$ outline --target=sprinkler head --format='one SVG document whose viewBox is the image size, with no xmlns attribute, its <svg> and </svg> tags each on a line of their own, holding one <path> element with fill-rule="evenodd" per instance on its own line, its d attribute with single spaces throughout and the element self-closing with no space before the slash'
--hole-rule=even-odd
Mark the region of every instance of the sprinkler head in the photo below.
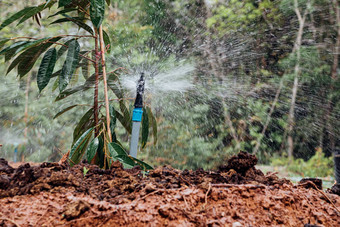
<svg viewBox="0 0 340 227">
<path fill-rule="evenodd" d="M 142 108 L 143 106 L 143 97 L 145 81 L 144 78 L 144 73 L 141 73 L 141 76 L 139 80 L 138 79 L 137 88 L 137 92 L 135 101 L 134 106 L 136 108 Z"/>
</svg>

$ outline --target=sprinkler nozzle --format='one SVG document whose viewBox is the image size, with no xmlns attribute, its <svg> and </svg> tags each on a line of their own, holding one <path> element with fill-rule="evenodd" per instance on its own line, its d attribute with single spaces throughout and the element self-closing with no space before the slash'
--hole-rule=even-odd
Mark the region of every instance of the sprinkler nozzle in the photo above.
<svg viewBox="0 0 340 227">
<path fill-rule="evenodd" d="M 138 79 L 137 88 L 137 92 L 135 101 L 134 106 L 136 108 L 142 108 L 143 106 L 143 97 L 145 81 L 144 78 L 144 73 L 141 73 L 141 76 L 139 80 Z"/>
</svg>

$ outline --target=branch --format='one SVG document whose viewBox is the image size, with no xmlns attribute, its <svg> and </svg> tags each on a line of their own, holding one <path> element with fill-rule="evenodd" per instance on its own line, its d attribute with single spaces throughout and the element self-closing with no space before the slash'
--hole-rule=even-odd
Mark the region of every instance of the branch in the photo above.
<svg viewBox="0 0 340 227">
<path fill-rule="evenodd" d="M 270 122 L 271 118 L 271 116 L 273 112 L 278 101 L 279 95 L 280 95 L 283 84 L 283 78 L 282 76 L 280 83 L 280 84 L 275 96 L 274 101 L 272 104 L 270 111 L 269 111 L 267 119 L 265 124 L 261 133 L 261 135 L 258 139 L 256 143 L 256 145 L 253 151 L 254 156 L 257 153 L 260 146 L 262 140 Z"/>
</svg>

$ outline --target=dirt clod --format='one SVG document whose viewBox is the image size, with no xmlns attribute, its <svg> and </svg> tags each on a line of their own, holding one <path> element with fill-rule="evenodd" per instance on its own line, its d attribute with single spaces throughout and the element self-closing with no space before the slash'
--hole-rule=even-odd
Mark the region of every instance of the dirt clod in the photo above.
<svg viewBox="0 0 340 227">
<path fill-rule="evenodd" d="M 254 167 L 257 161 L 255 156 L 242 152 L 229 160 L 226 165 L 220 167 L 218 171 L 206 171 L 202 169 L 180 171 L 169 166 L 159 167 L 145 175 L 140 168 L 125 170 L 119 162 L 114 163 L 108 171 L 87 163 L 83 163 L 71 167 L 66 163 L 43 163 L 39 165 L 24 164 L 16 168 L 10 167 L 6 160 L 0 159 L 0 215 L 0 225 L 10 225 L 39 226 L 48 223 L 52 226 L 141 226 L 149 225 L 160 226 L 166 225 L 175 226 L 263 226 L 302 226 L 307 223 L 324 226 L 340 226 L 340 215 L 334 206 L 340 207 L 340 200 L 338 195 L 328 194 L 329 199 L 335 204 L 328 203 L 320 192 L 306 187 L 296 187 L 288 180 L 278 178 L 275 173 L 264 174 Z M 88 170 L 87 175 L 82 174 L 84 167 Z"/>
<path fill-rule="evenodd" d="M 70 220 L 74 219 L 78 217 L 83 213 L 89 209 L 90 207 L 90 206 L 87 202 L 80 200 L 73 202 L 65 206 L 64 210 L 62 214 L 63 218 L 64 218 L 69 221 Z"/>
</svg>

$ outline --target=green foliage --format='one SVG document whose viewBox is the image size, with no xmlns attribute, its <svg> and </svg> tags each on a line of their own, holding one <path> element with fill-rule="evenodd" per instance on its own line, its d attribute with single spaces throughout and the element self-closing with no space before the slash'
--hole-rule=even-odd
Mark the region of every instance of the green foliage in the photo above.
<svg viewBox="0 0 340 227">
<path fill-rule="evenodd" d="M 40 65 L 36 79 L 40 93 L 48 85 L 52 78 L 56 77 L 53 88 L 59 87 L 60 94 L 56 97 L 57 102 L 77 93 L 83 92 L 94 87 L 102 78 L 102 66 L 97 64 L 100 54 L 99 49 L 93 50 L 88 48 L 88 41 L 98 41 L 98 32 L 94 33 L 101 25 L 105 16 L 105 2 L 109 5 L 111 1 L 98 0 L 84 1 L 68 1 L 60 0 L 58 1 L 48 1 L 41 5 L 26 8 L 11 16 L 2 23 L 1 29 L 16 21 L 20 24 L 24 22 L 30 17 L 34 17 L 37 22 L 40 26 L 41 12 L 48 8 L 50 17 L 62 17 L 50 23 L 48 27 L 66 22 L 73 22 L 73 24 L 78 26 L 80 32 L 76 35 L 70 34 L 59 34 L 53 37 L 40 38 L 28 37 L 21 37 L 1 40 L 1 46 L 8 45 L 0 50 L 0 55 L 4 55 L 6 62 L 18 55 L 11 63 L 9 67 L 8 73 L 17 66 L 19 76 L 23 77 L 33 69 L 35 64 L 41 55 L 45 53 Z M 109 168 L 111 164 L 113 156 L 108 155 L 108 148 L 107 135 L 105 125 L 105 115 L 103 115 L 98 107 L 89 110 L 82 116 L 74 130 L 73 137 L 73 143 L 70 154 L 71 165 L 79 163 L 85 154 L 88 160 L 94 162 L 100 166 L 105 168 Z M 116 118 L 120 121 L 130 134 L 131 130 L 131 115 L 126 106 L 125 101 L 120 100 L 119 104 L 120 114 L 112 105 L 110 115 L 112 136 L 115 142 L 118 142 L 115 134 L 116 126 Z M 73 103 L 59 112 L 53 117 L 56 118 L 76 107 L 83 106 L 85 104 Z M 111 46 L 111 42 L 107 32 L 103 31 L 103 37 L 106 47 Z M 85 82 L 78 78 L 78 69 L 81 67 Z M 112 86 L 119 83 L 116 76 L 115 81 L 108 81 Z M 58 8 L 64 8 L 56 12 L 52 12 L 56 9 L 53 6 L 58 2 Z M 65 61 L 60 68 L 54 72 L 54 68 L 60 67 L 61 61 Z M 124 92 L 120 91 L 119 98 L 124 98 Z M 90 69 L 91 61 L 97 70 Z M 88 20 L 92 22 L 93 29 L 87 24 Z M 119 74 L 119 71 L 115 70 L 112 74 Z M 82 34 L 87 31 L 91 36 Z M 94 97 L 97 104 L 99 97 Z M 143 147 L 146 143 L 144 134 Z M 123 158 L 121 160 L 131 160 L 130 158 Z M 67 51 L 66 58 L 62 55 Z M 94 70 L 96 73 L 89 76 Z M 133 165 L 138 165 L 135 160 Z M 117 92 L 117 85 L 114 92 Z"/>
<path fill-rule="evenodd" d="M 40 92 L 46 87 L 49 82 L 51 76 L 56 62 L 57 53 L 55 48 L 50 48 L 45 54 L 43 58 L 38 72 L 37 79 L 38 87 Z"/>
<path fill-rule="evenodd" d="M 83 167 L 83 173 L 84 177 L 85 177 L 87 173 L 87 172 L 90 170 L 85 167 Z"/>
<path fill-rule="evenodd" d="M 305 161 L 302 159 L 294 159 L 290 161 L 287 156 L 280 157 L 271 159 L 271 165 L 276 166 L 286 166 L 288 171 L 301 175 L 303 177 L 324 177 L 333 176 L 334 165 L 332 157 L 325 157 L 325 155 L 322 151 L 321 149 L 317 149 L 316 153 L 307 161 Z"/>
</svg>

